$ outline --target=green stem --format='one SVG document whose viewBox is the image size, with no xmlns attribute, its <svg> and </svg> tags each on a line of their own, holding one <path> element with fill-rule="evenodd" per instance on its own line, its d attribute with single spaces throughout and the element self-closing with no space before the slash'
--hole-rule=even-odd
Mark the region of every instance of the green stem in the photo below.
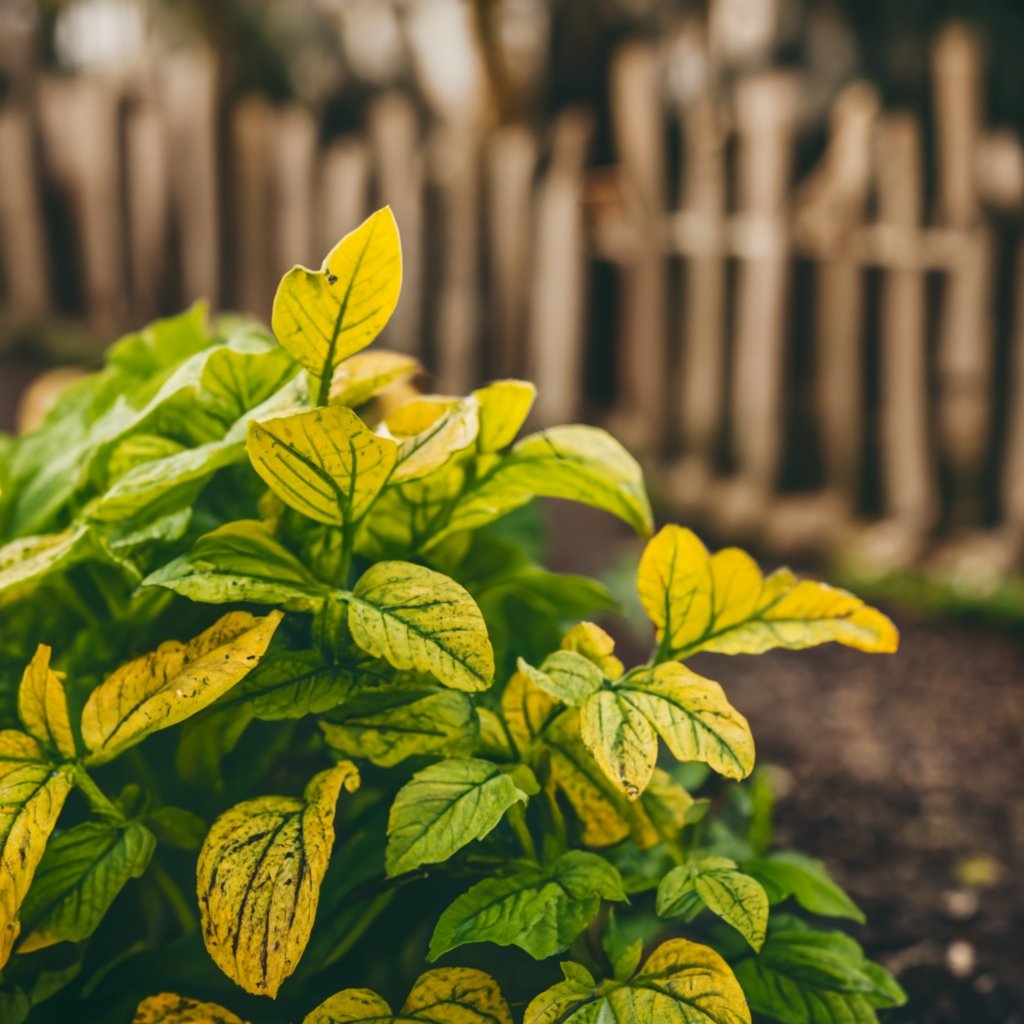
<svg viewBox="0 0 1024 1024">
<path fill-rule="evenodd" d="M 325 958 L 319 969 L 323 969 L 343 958 L 357 943 L 381 913 L 388 905 L 394 896 L 395 890 L 391 889 L 380 893 L 372 900 L 350 929 L 342 940 Z"/>
<path fill-rule="evenodd" d="M 165 899 L 181 929 L 184 934 L 190 934 L 199 926 L 191 905 L 179 887 L 164 868 L 154 859 L 149 868 L 153 880 L 161 894 Z"/>
<path fill-rule="evenodd" d="M 76 763 L 74 767 L 74 783 L 86 799 L 94 813 L 103 818 L 122 824 L 126 822 L 125 816 L 121 811 L 103 792 L 80 763 Z"/>
<path fill-rule="evenodd" d="M 517 803 L 509 810 L 507 818 L 520 843 L 525 856 L 532 861 L 536 862 L 538 858 L 535 844 L 526 822 L 525 811 L 522 805 Z"/>
</svg>

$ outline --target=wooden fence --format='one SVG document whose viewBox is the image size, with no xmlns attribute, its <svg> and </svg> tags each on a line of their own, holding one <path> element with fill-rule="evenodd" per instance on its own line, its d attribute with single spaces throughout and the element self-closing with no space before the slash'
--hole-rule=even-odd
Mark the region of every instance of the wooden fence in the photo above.
<svg viewBox="0 0 1024 1024">
<path fill-rule="evenodd" d="M 664 52 L 656 44 L 626 43 L 611 62 L 610 116 L 617 157 L 613 167 L 592 167 L 593 110 L 565 109 L 542 127 L 489 125 L 478 104 L 432 112 L 402 93 L 383 93 L 368 103 L 363 133 L 326 140 L 309 110 L 252 96 L 224 106 L 214 59 L 196 50 L 169 58 L 146 87 L 92 77 L 44 78 L 0 109 L 0 263 L 3 285 L 1 340 L 56 313 L 77 315 L 102 339 L 198 297 L 266 317 L 278 277 L 293 262 L 312 263 L 375 204 L 391 202 L 404 236 L 405 287 L 385 344 L 423 356 L 441 390 L 462 392 L 484 376 L 528 374 L 540 385 L 538 418 L 547 423 L 583 415 L 606 420 L 657 469 L 663 499 L 717 533 L 784 549 L 855 544 L 864 557 L 882 564 L 914 563 L 932 551 L 999 573 L 1019 564 L 1024 536 L 1024 240 L 1016 220 L 1024 208 L 1024 152 L 1017 137 L 982 124 L 981 55 L 969 31 L 952 25 L 934 44 L 934 118 L 927 126 L 907 111 L 884 109 L 869 84 L 852 84 L 835 100 L 822 161 L 801 183 L 793 180 L 803 92 L 797 74 L 772 68 L 748 73 L 729 88 L 673 99 L 665 91 Z M 611 409 L 596 405 L 586 383 L 608 347 L 613 348 L 615 393 Z M 594 308 L 615 310 L 614 330 L 594 321 Z"/>
</svg>

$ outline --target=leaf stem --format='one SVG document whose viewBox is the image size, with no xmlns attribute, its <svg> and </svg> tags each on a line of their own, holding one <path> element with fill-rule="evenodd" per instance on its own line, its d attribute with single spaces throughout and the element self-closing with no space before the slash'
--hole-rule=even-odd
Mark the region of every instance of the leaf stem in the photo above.
<svg viewBox="0 0 1024 1024">
<path fill-rule="evenodd" d="M 515 803 L 508 812 L 507 819 L 518 839 L 525 856 L 533 862 L 537 862 L 537 853 L 535 844 L 527 824 L 523 804 Z"/>
<path fill-rule="evenodd" d="M 81 763 L 75 763 L 74 768 L 74 783 L 86 799 L 93 812 L 102 818 L 121 824 L 126 823 L 126 818 L 122 812 L 103 792 L 91 777 Z"/>
<path fill-rule="evenodd" d="M 184 934 L 190 934 L 199 926 L 191 905 L 177 884 L 162 865 L 154 859 L 151 863 L 150 870 L 153 880 L 161 894 L 165 899 L 176 921 Z"/>
</svg>

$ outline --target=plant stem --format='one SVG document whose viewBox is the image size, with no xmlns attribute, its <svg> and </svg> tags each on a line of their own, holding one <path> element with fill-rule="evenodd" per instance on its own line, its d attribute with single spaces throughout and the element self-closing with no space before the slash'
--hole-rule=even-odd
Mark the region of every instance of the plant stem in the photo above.
<svg viewBox="0 0 1024 1024">
<path fill-rule="evenodd" d="M 119 823 L 125 823 L 126 819 L 121 811 L 103 792 L 80 763 L 76 763 L 74 767 L 74 783 L 89 803 L 91 809 L 100 817 Z"/>
<path fill-rule="evenodd" d="M 149 869 L 152 874 L 152 878 L 158 889 L 165 899 L 174 917 L 178 923 L 184 934 L 189 934 L 197 928 L 198 923 L 191 905 L 175 882 L 163 867 L 154 859 Z"/>
<path fill-rule="evenodd" d="M 536 862 L 538 858 L 535 844 L 526 821 L 524 807 L 517 802 L 509 811 L 507 817 L 509 822 L 519 841 L 525 856 L 532 861 Z"/>
</svg>

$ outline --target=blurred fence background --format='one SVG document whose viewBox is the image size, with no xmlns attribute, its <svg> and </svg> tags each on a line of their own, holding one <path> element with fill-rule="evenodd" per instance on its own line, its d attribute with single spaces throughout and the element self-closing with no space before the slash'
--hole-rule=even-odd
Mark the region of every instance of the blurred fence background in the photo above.
<svg viewBox="0 0 1024 1024">
<path fill-rule="evenodd" d="M 277 279 L 294 262 L 312 265 L 375 205 L 393 204 L 404 237 L 405 290 L 384 344 L 422 356 L 441 391 L 465 391 L 484 376 L 525 375 L 537 380 L 541 422 L 581 417 L 607 423 L 656 469 L 655 490 L 678 513 L 718 534 L 782 551 L 851 549 L 873 565 L 899 566 L 937 559 L 985 578 L 1019 567 L 1024 542 L 1024 152 L 1017 126 L 991 113 L 1024 113 L 1024 89 L 1002 77 L 1003 110 L 991 102 L 992 51 L 1024 38 L 1024 14 L 1011 1 L 976 4 L 981 22 L 946 19 L 947 5 L 733 0 L 308 0 L 208 3 L 200 0 L 0 0 L 0 367 L 88 358 L 119 333 L 199 298 L 267 318 Z M 884 23 L 887 51 L 871 51 L 871 18 Z M 897 33 L 888 22 L 898 7 L 916 12 Z"/>
</svg>

